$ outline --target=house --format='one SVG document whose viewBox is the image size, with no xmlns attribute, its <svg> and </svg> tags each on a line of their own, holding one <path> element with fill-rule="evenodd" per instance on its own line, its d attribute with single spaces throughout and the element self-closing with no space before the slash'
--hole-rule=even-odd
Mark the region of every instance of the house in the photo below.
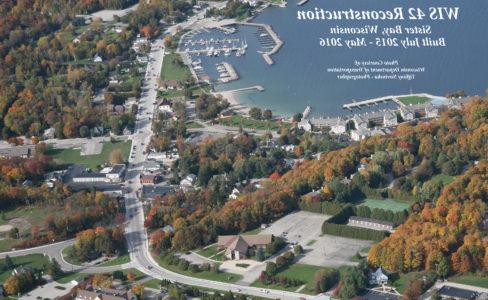
<svg viewBox="0 0 488 300">
<path fill-rule="evenodd" d="M 415 119 L 415 112 L 413 108 L 409 106 L 401 106 L 400 109 L 400 114 L 403 120 L 406 121 L 410 121 L 414 119 Z"/>
<path fill-rule="evenodd" d="M 160 88 L 163 90 L 181 90 L 181 86 L 179 82 L 176 80 L 162 80 L 160 84 Z"/>
<path fill-rule="evenodd" d="M 75 300 L 136 300 L 137 296 L 130 290 L 122 290 L 105 288 L 101 288 L 95 289 L 93 287 L 89 287 L 86 289 L 81 289 L 77 291 L 76 295 Z"/>
<path fill-rule="evenodd" d="M 101 62 L 103 61 L 102 57 L 97 54 L 95 54 L 94 58 L 93 56 L 93 61 L 96 62 Z"/>
<path fill-rule="evenodd" d="M 230 199 L 235 199 L 233 200 L 237 199 L 241 192 L 238 188 L 234 187 L 230 195 L 229 196 Z"/>
<path fill-rule="evenodd" d="M 446 286 L 444 286 L 438 290 L 438 295 L 443 299 L 465 300 L 472 300 L 477 298 L 478 294 L 476 291 L 469 290 L 445 285 Z"/>
<path fill-rule="evenodd" d="M 370 273 L 368 276 L 369 284 L 372 285 L 380 285 L 387 284 L 389 279 L 385 271 L 382 267 L 380 267 L 374 272 L 370 272 Z"/>
<path fill-rule="evenodd" d="M 260 234 L 256 235 L 233 235 L 219 236 L 218 239 L 217 245 L 219 249 L 224 250 L 225 248 L 225 256 L 227 259 L 234 260 L 244 259 L 248 256 L 248 252 L 250 248 L 263 248 L 267 245 L 272 242 L 273 238 L 272 234 Z"/>
<path fill-rule="evenodd" d="M 157 109 L 162 112 L 164 112 L 173 113 L 172 104 L 168 99 L 164 98 L 160 100 L 159 100 L 157 104 Z"/>
<path fill-rule="evenodd" d="M 150 161 L 144 161 L 143 164 L 143 172 L 147 172 L 151 173 L 154 172 L 159 172 L 161 169 L 161 164 L 153 160 L 148 160 Z"/>
<path fill-rule="evenodd" d="M 53 139 L 55 136 L 55 129 L 52 127 L 49 128 L 45 130 L 44 129 L 43 137 L 47 139 Z"/>
<path fill-rule="evenodd" d="M 367 129 L 369 124 L 368 120 L 363 116 L 359 115 L 354 115 L 352 119 L 352 123 L 353 122 L 356 129 L 356 130 L 363 129 Z"/>
<path fill-rule="evenodd" d="M 298 124 L 298 128 L 299 128 L 306 131 L 311 132 L 313 127 L 311 121 L 308 119 L 302 119 Z"/>
<path fill-rule="evenodd" d="M 161 181 L 162 179 L 162 175 L 159 173 L 154 173 L 150 174 L 143 174 L 140 176 L 140 180 L 141 184 L 155 184 Z"/>
<path fill-rule="evenodd" d="M 188 174 L 185 178 L 180 181 L 180 186 L 188 187 L 192 187 L 196 183 L 197 177 L 196 175 L 192 174 Z"/>
<path fill-rule="evenodd" d="M 346 132 L 346 127 L 347 121 L 342 118 L 338 117 L 336 118 L 329 118 L 328 121 L 328 127 L 330 128 L 330 132 L 338 135 L 342 134 Z"/>
<path fill-rule="evenodd" d="M 425 107 L 425 116 L 429 118 L 433 118 L 438 117 L 439 113 L 439 109 L 435 106 L 429 103 Z"/>
<path fill-rule="evenodd" d="M 361 127 L 359 129 L 351 130 L 350 135 L 351 135 L 351 139 L 355 141 L 360 141 L 364 139 L 369 136 L 370 136 L 370 132 L 367 128 Z"/>
<path fill-rule="evenodd" d="M 386 110 L 384 111 L 383 120 L 383 126 L 388 127 L 396 126 L 398 124 L 397 119 L 397 117 L 394 111 L 390 110 Z"/>
<path fill-rule="evenodd" d="M 376 230 L 385 230 L 389 231 L 393 230 L 394 224 L 395 223 L 380 220 L 351 216 L 349 220 L 347 225 L 351 226 L 364 227 Z"/>
<path fill-rule="evenodd" d="M 163 227 L 162 230 L 163 232 L 168 233 L 174 233 L 174 229 L 171 225 L 167 225 Z"/>
</svg>

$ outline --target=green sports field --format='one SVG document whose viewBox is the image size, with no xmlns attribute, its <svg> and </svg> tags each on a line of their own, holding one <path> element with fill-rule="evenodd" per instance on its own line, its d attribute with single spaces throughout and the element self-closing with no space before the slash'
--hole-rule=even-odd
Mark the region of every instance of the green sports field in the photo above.
<svg viewBox="0 0 488 300">
<path fill-rule="evenodd" d="M 374 199 L 368 198 L 358 205 L 364 205 L 370 207 L 371 209 L 376 208 L 384 209 L 386 210 L 390 210 L 394 212 L 401 211 L 409 208 L 410 204 L 406 202 L 399 201 L 394 199 Z"/>
</svg>

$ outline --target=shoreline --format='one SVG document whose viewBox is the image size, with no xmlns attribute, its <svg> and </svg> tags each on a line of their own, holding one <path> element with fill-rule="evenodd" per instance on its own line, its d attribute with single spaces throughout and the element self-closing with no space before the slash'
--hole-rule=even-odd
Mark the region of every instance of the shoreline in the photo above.
<svg viewBox="0 0 488 300">
<path fill-rule="evenodd" d="M 240 93 L 240 91 L 226 90 L 228 91 L 222 91 L 214 92 L 214 95 L 220 95 L 229 102 L 229 109 L 231 109 L 238 114 L 248 116 L 249 114 L 250 107 L 246 105 L 239 100 L 238 97 L 238 93 Z"/>
</svg>

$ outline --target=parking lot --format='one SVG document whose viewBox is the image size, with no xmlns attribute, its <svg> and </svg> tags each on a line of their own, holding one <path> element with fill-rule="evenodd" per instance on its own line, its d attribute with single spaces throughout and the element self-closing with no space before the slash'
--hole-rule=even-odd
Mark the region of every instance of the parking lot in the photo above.
<svg viewBox="0 0 488 300">
<path fill-rule="evenodd" d="M 300 263 L 332 267 L 337 267 L 343 265 L 355 265 L 356 263 L 350 261 L 350 258 L 365 247 L 370 246 L 373 242 L 339 237 L 321 234 L 321 227 L 324 221 L 331 217 L 326 215 L 301 211 L 290 214 L 278 220 L 262 231 L 263 234 L 272 234 L 276 236 L 284 236 L 291 244 L 301 244 L 306 253 L 298 259 Z"/>
</svg>

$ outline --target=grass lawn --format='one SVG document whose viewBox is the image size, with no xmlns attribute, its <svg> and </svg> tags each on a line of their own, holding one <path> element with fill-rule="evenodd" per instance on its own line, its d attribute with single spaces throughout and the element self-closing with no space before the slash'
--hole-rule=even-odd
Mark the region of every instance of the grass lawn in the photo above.
<svg viewBox="0 0 488 300">
<path fill-rule="evenodd" d="M 168 53 L 164 56 L 161 72 L 161 78 L 164 80 L 171 80 L 186 81 L 192 76 L 189 69 L 180 59 L 181 63 L 178 63 L 178 59 L 180 58 L 180 55 L 176 53 Z"/>
<path fill-rule="evenodd" d="M 186 123 L 186 128 L 188 129 L 203 128 L 203 126 L 197 123 L 193 122 L 190 122 Z"/>
<path fill-rule="evenodd" d="M 309 241 L 306 243 L 306 246 L 310 246 L 314 244 L 314 243 L 317 241 L 313 239 Z"/>
<path fill-rule="evenodd" d="M 4 239 L 0 239 L 0 252 L 5 252 L 9 251 L 17 244 L 23 241 L 21 240 L 6 238 Z"/>
<path fill-rule="evenodd" d="M 158 256 L 154 256 L 154 258 L 159 265 L 173 272 L 197 278 L 206 279 L 210 280 L 230 283 L 234 283 L 242 279 L 242 275 L 222 272 L 216 273 L 209 271 L 205 271 L 193 273 L 194 272 L 180 270 L 177 266 L 171 265 L 166 264 L 162 258 Z"/>
<path fill-rule="evenodd" d="M 42 269 L 48 262 L 48 257 L 41 254 L 33 254 L 29 255 L 16 257 L 11 257 L 15 268 L 22 266 L 27 266 L 38 269 Z M 0 282 L 5 282 L 6 279 L 11 276 L 12 269 L 7 270 L 0 270 Z M 5 259 L 0 259 L 0 265 L 4 266 Z"/>
<path fill-rule="evenodd" d="M 99 266 L 113 266 L 125 264 L 130 262 L 130 257 L 129 253 L 125 253 L 119 256 L 108 261 L 98 265 Z"/>
<path fill-rule="evenodd" d="M 160 290 L 160 286 L 161 280 L 157 279 L 152 279 L 143 283 L 145 287 L 156 289 Z"/>
<path fill-rule="evenodd" d="M 89 276 L 89 274 L 83 273 L 74 272 L 70 272 L 66 273 L 55 281 L 61 284 L 65 284 L 71 282 L 72 280 L 76 280 L 82 277 Z"/>
<path fill-rule="evenodd" d="M 198 251 L 197 254 L 208 258 L 213 256 L 219 252 L 218 248 L 216 244 L 212 244 L 214 245 L 211 245 Z"/>
<path fill-rule="evenodd" d="M 443 174 L 438 174 L 434 176 L 429 180 L 433 183 L 441 183 L 444 185 L 446 185 L 450 183 L 454 180 L 454 177 L 452 176 L 447 175 Z"/>
<path fill-rule="evenodd" d="M 420 96 L 406 96 L 404 97 L 400 97 L 398 100 L 404 104 L 407 105 L 413 104 L 411 105 L 421 104 L 425 103 L 431 100 L 431 98 Z"/>
<path fill-rule="evenodd" d="M 399 278 L 393 282 L 392 283 L 391 285 L 396 288 L 398 292 L 403 293 L 408 284 L 413 280 L 420 278 L 426 274 L 426 272 L 411 272 L 409 273 L 403 274 L 399 274 Z"/>
<path fill-rule="evenodd" d="M 237 115 L 235 115 L 227 118 L 218 119 L 218 123 L 225 126 L 237 127 L 242 126 L 243 128 L 247 128 L 261 130 L 266 130 L 275 131 L 284 125 L 274 121 L 253 120 L 254 119 Z"/>
<path fill-rule="evenodd" d="M 371 209 L 375 208 L 379 208 L 387 210 L 390 210 L 394 212 L 401 211 L 409 208 L 410 204 L 408 203 L 393 199 L 382 199 L 384 200 L 367 198 L 359 205 L 364 205 L 370 207 Z"/>
<path fill-rule="evenodd" d="M 82 164 L 92 169 L 96 169 L 96 168 L 104 163 L 108 162 L 110 154 L 113 150 L 117 149 L 121 149 L 124 160 L 127 161 L 130 151 L 131 141 L 118 141 L 113 143 L 109 142 L 103 143 L 103 147 L 101 153 L 96 155 L 80 156 L 80 149 L 49 149 L 45 154 L 52 156 L 58 163 L 73 164 Z"/>
<path fill-rule="evenodd" d="M 488 287 L 488 276 L 484 276 L 473 274 L 463 274 L 465 275 L 460 275 L 454 276 L 449 278 L 449 281 L 462 284 L 486 288 Z"/>
<path fill-rule="evenodd" d="M 69 263 L 73 265 L 81 266 L 82 264 L 83 263 L 76 258 L 77 257 L 72 257 L 68 255 L 69 251 L 75 246 L 72 245 L 67 247 L 66 247 L 62 249 L 62 255 L 64 260 Z"/>
<path fill-rule="evenodd" d="M 302 264 L 293 264 L 277 274 L 277 276 L 283 275 L 286 277 L 291 278 L 298 279 L 304 282 L 306 286 L 299 292 L 312 295 L 316 294 L 314 284 L 314 276 L 317 271 L 326 268 L 317 266 Z M 276 289 L 281 290 L 291 291 L 295 291 L 301 286 L 291 287 L 286 287 L 279 285 L 263 285 L 258 279 L 251 284 L 251 286 L 256 287 Z"/>
</svg>

